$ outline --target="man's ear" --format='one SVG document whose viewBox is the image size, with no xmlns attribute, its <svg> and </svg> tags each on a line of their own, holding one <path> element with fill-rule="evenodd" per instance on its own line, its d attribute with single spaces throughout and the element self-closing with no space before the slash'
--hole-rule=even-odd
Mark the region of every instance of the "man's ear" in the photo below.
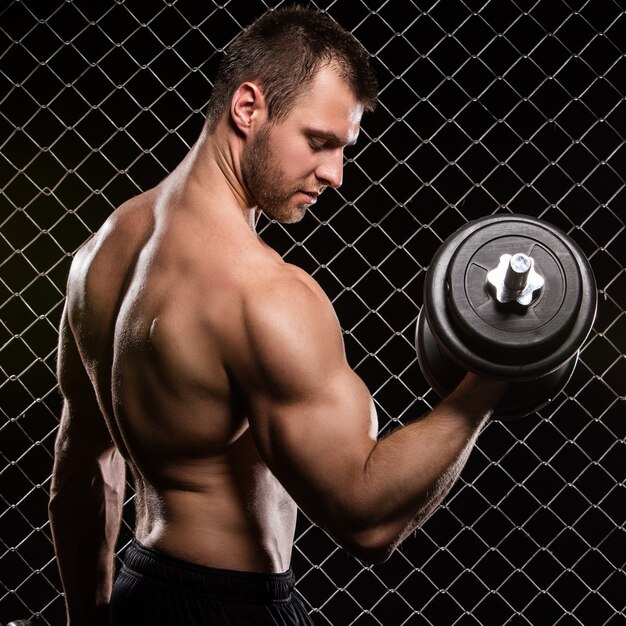
<svg viewBox="0 0 626 626">
<path fill-rule="evenodd" d="M 245 82 L 240 85 L 234 93 L 231 102 L 231 120 L 235 127 L 243 134 L 247 136 L 255 125 L 262 123 L 266 120 L 266 104 L 265 99 L 260 89 L 255 83 L 249 82 Z"/>
</svg>

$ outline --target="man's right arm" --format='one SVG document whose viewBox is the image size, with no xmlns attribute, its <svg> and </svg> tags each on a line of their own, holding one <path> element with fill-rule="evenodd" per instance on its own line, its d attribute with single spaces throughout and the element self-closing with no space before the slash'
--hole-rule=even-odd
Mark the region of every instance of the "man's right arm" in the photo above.
<svg viewBox="0 0 626 626">
<path fill-rule="evenodd" d="M 252 431 L 264 460 L 304 512 L 353 554 L 371 562 L 385 560 L 401 540 L 425 520 L 454 484 L 482 427 L 505 389 L 503 383 L 483 380 L 471 375 L 446 399 L 424 417 L 378 441 L 375 407 L 366 386 L 347 364 L 340 328 L 330 302 L 312 279 L 296 274 L 285 281 L 277 281 L 261 295 L 250 299 L 244 308 L 245 348 L 232 353 L 230 365 L 247 404 Z"/>
<path fill-rule="evenodd" d="M 50 492 L 49 515 L 56 556 L 65 596 L 68 626 L 103 626 L 109 623 L 108 608 L 113 581 L 115 546 L 121 521 L 125 481 L 125 463 L 114 444 L 99 406 L 96 395 L 82 361 L 69 320 L 67 302 L 61 320 L 58 356 L 58 372 L 59 386 L 63 396 L 63 407 L 59 429 L 55 444 L 55 455 Z"/>
</svg>

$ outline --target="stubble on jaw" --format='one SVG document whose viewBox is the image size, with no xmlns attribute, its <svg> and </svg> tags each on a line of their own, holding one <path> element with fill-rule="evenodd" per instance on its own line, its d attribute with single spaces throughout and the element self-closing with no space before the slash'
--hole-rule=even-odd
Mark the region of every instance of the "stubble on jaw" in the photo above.
<svg viewBox="0 0 626 626">
<path fill-rule="evenodd" d="M 284 173 L 270 146 L 270 136 L 271 130 L 267 122 L 255 136 L 250 143 L 246 144 L 242 157 L 242 173 L 243 181 L 256 207 L 265 213 L 269 218 L 285 224 L 298 222 L 303 218 L 307 207 L 303 204 L 294 204 L 293 197 L 301 188 L 288 188 Z"/>
</svg>

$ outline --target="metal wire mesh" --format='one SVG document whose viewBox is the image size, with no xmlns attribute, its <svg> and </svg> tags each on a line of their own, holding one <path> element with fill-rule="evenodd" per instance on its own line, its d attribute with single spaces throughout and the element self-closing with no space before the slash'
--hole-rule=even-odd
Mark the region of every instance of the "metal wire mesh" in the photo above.
<svg viewBox="0 0 626 626">
<path fill-rule="evenodd" d="M 303 518 L 299 522 L 293 562 L 300 590 L 317 623 L 337 625 L 580 624 L 613 626 L 625 623 L 626 512 L 626 400 L 625 60 L 626 16 L 620 0 L 438 0 L 320 0 L 314 3 L 355 33 L 371 54 L 381 85 L 380 107 L 364 120 L 362 137 L 347 160 L 343 188 L 327 197 L 303 223 L 286 228 L 264 220 L 260 234 L 291 262 L 303 266 L 322 284 L 338 311 L 351 364 L 372 389 L 384 432 L 424 412 L 437 401 L 417 368 L 413 339 L 425 270 L 440 242 L 469 219 L 509 210 L 542 218 L 566 230 L 589 257 L 601 293 L 597 321 L 571 382 L 540 414 L 519 421 L 489 424 L 455 489 L 438 512 L 383 566 L 364 567 Z M 71 255 L 121 201 L 157 183 L 179 161 L 198 135 L 220 53 L 245 24 L 278 2 L 234 0 L 218 2 L 9 0 L 0 11 L 0 229 L 0 483 L 0 622 L 31 616 L 45 624 L 63 624 L 63 604 L 47 519 L 48 487 L 60 404 L 54 372 L 57 330 Z M 129 540 L 133 511 L 129 504 L 119 547 Z"/>
</svg>

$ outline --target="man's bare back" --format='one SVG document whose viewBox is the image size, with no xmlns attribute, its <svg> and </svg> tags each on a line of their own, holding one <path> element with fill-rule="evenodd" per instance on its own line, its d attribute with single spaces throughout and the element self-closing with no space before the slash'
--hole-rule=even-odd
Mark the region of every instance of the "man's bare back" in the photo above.
<svg viewBox="0 0 626 626">
<path fill-rule="evenodd" d="M 281 275 L 293 272 L 274 251 L 263 245 L 238 215 L 233 221 L 211 215 L 210 202 L 199 211 L 173 196 L 169 182 L 121 207 L 81 251 L 77 260 L 79 270 L 71 276 L 72 323 L 97 391 L 110 432 L 132 471 L 139 500 L 136 537 L 146 546 L 154 547 L 189 561 L 229 569 L 271 572 L 285 571 L 289 565 L 297 507 L 260 458 L 250 433 L 242 400 L 233 386 L 224 355 L 247 349 L 242 307 L 249 298 L 263 297 L 261 281 L 281 280 Z"/>
</svg>

